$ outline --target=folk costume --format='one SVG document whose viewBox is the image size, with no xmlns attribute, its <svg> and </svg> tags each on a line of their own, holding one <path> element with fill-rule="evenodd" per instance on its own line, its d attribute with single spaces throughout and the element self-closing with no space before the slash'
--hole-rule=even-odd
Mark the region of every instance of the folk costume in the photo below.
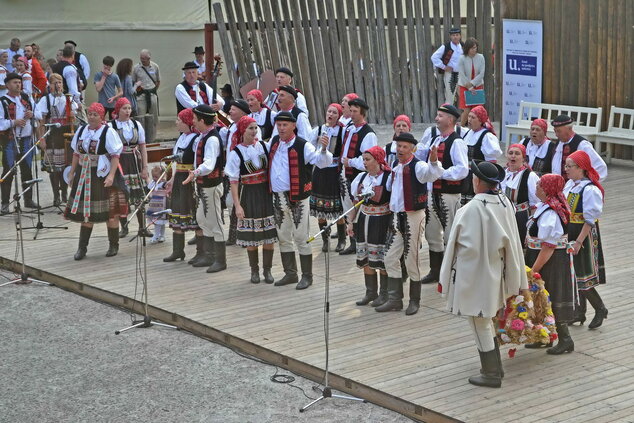
<svg viewBox="0 0 634 423">
<path fill-rule="evenodd" d="M 530 137 L 525 137 L 521 143 L 526 148 L 526 152 L 528 159 L 528 163 L 532 170 L 534 172 L 539 176 L 549 173 L 552 173 L 552 163 L 553 157 L 557 144 L 546 137 L 543 142 L 539 145 L 532 141 Z M 539 126 L 547 134 L 547 122 L 543 119 L 535 119 L 530 126 Z"/>
<path fill-rule="evenodd" d="M 388 301 L 374 310 L 379 312 L 390 311 L 397 311 L 402 309 L 403 287 L 401 263 L 401 257 L 403 257 L 410 279 L 410 299 L 406 314 L 411 315 L 417 312 L 420 304 L 421 282 L 422 277 L 419 261 L 422 232 L 424 231 L 428 198 L 428 183 L 432 183 L 443 175 L 443 169 L 439 161 L 429 163 L 419 160 L 413 154 L 407 163 L 399 162 L 392 170 L 385 187 L 391 192 L 389 208 L 392 213 L 392 227 L 390 236 L 386 243 L 387 251 L 385 257 L 385 264 L 388 275 Z M 414 146 L 418 143 L 412 134 L 406 132 L 401 134 L 394 139 L 398 142 L 408 142 Z"/>
<path fill-rule="evenodd" d="M 200 104 L 210 105 L 214 103 L 214 96 L 216 101 L 215 102 L 220 104 L 222 106 L 225 104 L 224 99 L 213 90 L 209 85 L 202 81 L 197 81 L 194 85 L 190 85 L 186 80 L 184 80 L 176 86 L 175 92 L 177 111 L 179 112 L 187 108 L 193 108 Z M 198 65 L 193 62 L 187 62 L 182 69 L 184 71 L 188 69 L 198 69 Z"/>
<path fill-rule="evenodd" d="M 496 342 L 492 319 L 509 296 L 518 294 L 520 289 L 528 289 L 528 284 L 521 244 L 516 226 L 515 212 L 509 200 L 495 189 L 488 192 L 476 194 L 474 198 L 457 212 L 453 223 L 440 273 L 440 287 L 442 295 L 447 298 L 447 310 L 454 314 L 467 317 L 474 333 L 482 367 L 480 375 L 469 378 L 470 383 L 481 386 L 501 387 L 502 368 L 500 354 Z M 480 180 L 492 185 L 501 181 L 504 177 L 504 171 L 499 165 L 488 162 L 472 163 L 471 169 Z"/>
<path fill-rule="evenodd" d="M 280 111 L 277 105 L 277 100 L 280 88 L 279 87 L 272 90 L 263 102 L 270 110 Z M 309 116 L 309 112 L 307 107 L 307 103 L 305 97 L 298 88 L 292 87 L 295 91 L 296 103 L 297 107 L 306 114 L 307 118 Z M 275 70 L 275 74 L 281 72 L 286 74 L 293 78 L 294 76 L 293 72 L 289 69 L 285 67 L 282 67 Z"/>
<path fill-rule="evenodd" d="M 269 182 L 273 197 L 274 209 L 280 249 L 285 276 L 274 284 L 278 286 L 297 283 L 296 289 L 304 289 L 312 285 L 313 280 L 312 269 L 312 248 L 306 242 L 309 237 L 309 198 L 312 188 L 312 173 L 313 165 L 323 169 L 332 163 L 332 153 L 327 150 L 317 149 L 309 142 L 297 136 L 293 136 L 289 139 L 282 140 L 278 134 L 272 138 L 269 152 L 270 172 Z M 296 122 L 295 117 L 289 112 L 280 112 L 276 117 L 276 121 Z M 299 253 L 302 273 L 302 278 L 298 281 L 297 268 L 295 256 L 295 247 Z"/>
<path fill-rule="evenodd" d="M 296 90 L 289 85 L 279 86 L 278 91 L 285 91 L 295 98 L 295 102 L 289 109 L 285 110 L 278 107 L 278 112 L 288 112 L 292 114 L 296 120 L 296 128 L 295 132 L 297 136 L 306 140 L 310 139 L 310 135 L 312 131 L 312 128 L 309 121 L 307 112 L 306 112 L 297 105 L 298 96 Z M 278 135 L 277 128 L 273 127 L 272 137 Z"/>
<path fill-rule="evenodd" d="M 443 75 L 445 100 L 444 103 L 453 104 L 458 80 L 458 68 L 459 60 L 463 53 L 464 42 L 460 41 L 457 45 L 450 41 L 445 44 L 440 46 L 433 54 L 431 58 L 432 63 L 437 70 L 439 74 Z M 449 34 L 458 34 L 461 32 L 459 28 L 450 28 Z M 449 72 L 444 71 L 447 67 L 451 67 L 453 71 Z"/>
<path fill-rule="evenodd" d="M 389 143 L 385 145 L 384 149 L 386 154 L 386 163 L 390 166 L 395 165 L 395 161 L 397 160 L 397 142 L 395 139 L 397 135 L 395 131 L 392 139 Z M 410 118 L 406 115 L 398 115 L 393 122 L 393 127 L 396 132 L 396 126 L 398 122 L 403 122 L 408 126 L 407 132 L 411 132 L 412 125 Z"/>
<path fill-rule="evenodd" d="M 64 58 L 52 66 L 51 70 L 63 77 L 63 90 L 64 94 L 70 94 L 73 96 L 73 100 L 79 104 L 81 103 L 81 93 L 80 88 L 82 85 L 82 79 L 83 73 L 80 77 L 80 72 L 77 67 Z M 83 80 L 84 88 L 86 85 L 85 80 Z"/>
<path fill-rule="evenodd" d="M 265 105 L 262 92 L 259 90 L 255 89 L 248 92 L 247 95 L 252 95 L 260 102 L 260 110 L 256 112 L 250 112 L 249 116 L 256 120 L 261 132 L 261 140 L 268 141 L 272 136 L 273 131 L 275 128 L 274 118 L 277 113 Z"/>
</svg>

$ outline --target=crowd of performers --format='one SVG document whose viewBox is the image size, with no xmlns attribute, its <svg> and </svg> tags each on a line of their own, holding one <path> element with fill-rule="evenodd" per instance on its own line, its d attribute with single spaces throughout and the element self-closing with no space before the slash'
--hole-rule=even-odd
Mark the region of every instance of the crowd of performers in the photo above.
<svg viewBox="0 0 634 423">
<path fill-rule="evenodd" d="M 185 79 L 175 91 L 180 111 L 175 123 L 180 135 L 174 146 L 170 180 L 160 181 L 161 168 L 152 169 L 152 182 L 168 197 L 169 215 L 159 217 L 153 242 L 164 241 L 163 222 L 172 229 L 172 253 L 162 261 L 185 260 L 185 232 L 195 231 L 196 255 L 187 262 L 212 274 L 227 269 L 226 246 L 233 243 L 246 249 L 251 273 L 250 282 L 305 289 L 313 285 L 313 250 L 308 243 L 310 216 L 316 217 L 321 229 L 337 218 L 334 251 L 342 255 L 354 254 L 365 279 L 365 294 L 356 304 L 373 306 L 378 313 L 403 310 L 404 286 L 409 278 L 409 301 L 404 314 L 415 315 L 420 307 L 422 284 L 438 283 L 453 313 L 469 317 L 482 360 L 482 374 L 469 380 L 474 384 L 499 387 L 503 373 L 491 320 L 508 295 L 527 288 L 524 262 L 542 275 L 549 290 L 559 336 L 557 345 L 547 345 L 549 354 L 561 354 L 575 350 L 567 325 L 586 321 L 586 301 L 595 309 L 590 329 L 601 326 L 608 312 L 596 288 L 606 282 L 599 226 L 604 200 L 603 182 L 608 168 L 587 140 L 574 132 L 573 120 L 564 114 L 551 121 L 557 140 L 547 139 L 548 122 L 535 118 L 528 137 L 506 149 L 506 170 L 496 163 L 503 153 L 484 106 L 476 106 L 468 112 L 468 128 L 458 125 L 462 112 L 450 103 L 439 106 L 434 124 L 418 139 L 411 133 L 412 123 L 406 114 L 395 117 L 393 139 L 380 141 L 367 120 L 369 105 L 352 92 L 326 108 L 326 123 L 311 129 L 304 97 L 292 84 L 293 71 L 281 67 L 276 73 L 280 86 L 265 98 L 259 90 L 250 91 L 244 100 L 232 100 L 229 108 L 230 126 L 218 124 L 217 114 L 225 102 L 204 82 L 188 81 L 187 72 L 196 69 L 190 62 L 184 67 Z M 88 107 L 87 124 L 77 128 L 73 137 L 69 195 L 62 175 L 63 144 L 58 140 L 67 127 L 52 132 L 44 149 L 56 201 L 67 201 L 64 217 L 81 224 L 76 261 L 86 256 L 93 224 L 106 222 L 109 245 L 106 256 L 116 256 L 120 236 L 125 236 L 127 225 L 120 223 L 145 195 L 149 171 L 143 126 L 131 117 L 129 103 L 122 97 L 117 101 L 112 122 L 105 122 L 106 110 L 97 102 Z M 0 130 L 19 129 L 5 132 L 8 142 L 19 142 L 29 127 L 21 124 L 31 109 L 37 118 L 51 123 L 62 117 L 65 104 L 60 79 L 51 74 L 52 93 L 35 105 L 21 100 L 18 74 L 6 77 L 9 93 L 1 99 Z M 282 278 L 272 275 L 274 245 L 278 242 L 283 270 Z M 421 268 L 423 235 L 429 248 L 430 271 Z M 224 207 L 231 211 L 230 230 L 224 230 Z M 366 200 L 343 219 L 339 217 L 361 199 Z M 324 231 L 322 252 L 329 249 L 329 233 Z M 508 254 L 500 260 L 498 253 L 504 249 Z M 542 344 L 528 344 L 527 348 L 541 348 Z M 262 247 L 262 274 L 258 247 Z M 5 154 L 3 167 L 10 165 Z"/>
</svg>

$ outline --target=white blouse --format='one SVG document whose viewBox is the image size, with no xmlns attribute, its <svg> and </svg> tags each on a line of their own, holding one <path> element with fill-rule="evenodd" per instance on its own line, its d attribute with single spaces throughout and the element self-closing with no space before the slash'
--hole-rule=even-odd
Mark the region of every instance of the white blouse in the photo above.
<svg viewBox="0 0 634 423">
<path fill-rule="evenodd" d="M 63 94 L 58 96 L 52 94 L 48 94 L 48 103 L 46 96 L 40 99 L 36 106 L 34 114 L 36 119 L 41 120 L 48 116 L 50 119 L 57 118 L 64 118 L 66 113 L 66 98 Z M 71 102 L 71 109 L 74 113 L 77 109 L 77 104 L 73 99 Z M 50 101 L 51 112 L 52 116 L 49 115 L 48 105 Z"/>
<path fill-rule="evenodd" d="M 513 203 L 517 205 L 517 200 L 519 185 L 523 175 L 526 171 L 530 172 L 527 183 L 528 193 L 528 198 L 529 206 L 534 207 L 540 202 L 536 195 L 536 184 L 539 180 L 539 176 L 528 169 L 518 172 L 511 172 L 507 167 L 505 179 L 501 183 L 502 190 Z M 510 190 L 510 196 L 508 195 Z"/>
<path fill-rule="evenodd" d="M 538 226 L 538 238 L 542 241 L 554 245 L 556 245 L 561 239 L 566 232 L 565 232 L 558 214 L 545 203 L 539 203 L 536 211 L 533 217 L 528 224 L 529 228 L 535 221 Z"/>
<path fill-rule="evenodd" d="M 134 123 L 132 119 L 128 119 L 128 120 L 124 122 L 116 120 L 116 125 L 118 129 L 120 129 L 125 139 L 121 141 L 126 143 L 132 139 L 133 135 Z M 144 129 L 140 122 L 137 121 L 138 135 L 138 144 L 145 144 L 146 142 Z M 112 123 L 108 123 L 110 127 L 113 127 Z"/>
<path fill-rule="evenodd" d="M 596 220 L 600 218 L 603 208 L 603 195 L 597 186 L 593 185 L 585 189 L 583 195 L 583 216 L 585 221 L 592 226 L 594 225 Z M 578 181 L 568 180 L 563 190 L 564 195 L 567 199 L 570 194 L 579 194 L 591 181 L 586 178 Z"/>
<path fill-rule="evenodd" d="M 84 151 L 89 151 L 91 141 L 99 141 L 103 131 L 107 131 L 105 142 L 105 147 L 108 155 L 99 155 L 97 170 L 97 176 L 104 177 L 108 175 L 111 169 L 110 162 L 110 157 L 120 155 L 123 149 L 123 145 L 118 135 L 112 128 L 107 125 L 101 125 L 98 129 L 94 130 L 86 126 L 81 135 L 81 138 L 78 137 L 81 128 L 77 130 L 71 143 L 71 147 L 76 154 L 81 154 L 78 147 L 80 143 Z"/>
<path fill-rule="evenodd" d="M 380 186 L 384 175 L 382 170 L 377 176 L 373 176 L 366 172 L 359 173 L 352 182 L 350 192 L 356 197 L 358 192 L 364 193 L 371 192 L 375 186 Z M 368 175 L 361 181 L 364 175 Z"/>
<path fill-rule="evenodd" d="M 492 133 L 488 132 L 484 137 L 481 146 L 481 150 L 483 154 L 486 161 L 497 161 L 499 157 L 503 154 L 499 144 L 498 138 Z M 481 135 L 485 128 L 482 128 L 476 132 L 470 131 L 464 136 L 464 140 L 467 146 L 472 146 L 476 144 Z"/>
<path fill-rule="evenodd" d="M 228 158 L 224 171 L 229 178 L 231 182 L 237 182 L 240 178 L 240 165 L 241 163 L 240 158 L 236 152 L 239 149 L 245 161 L 246 162 L 250 162 L 252 167 L 255 169 L 263 169 L 266 165 L 266 159 L 263 160 L 262 156 L 266 156 L 266 152 L 260 142 L 256 141 L 253 145 L 246 146 L 242 144 L 237 145 L 235 149 L 230 152 Z"/>
</svg>

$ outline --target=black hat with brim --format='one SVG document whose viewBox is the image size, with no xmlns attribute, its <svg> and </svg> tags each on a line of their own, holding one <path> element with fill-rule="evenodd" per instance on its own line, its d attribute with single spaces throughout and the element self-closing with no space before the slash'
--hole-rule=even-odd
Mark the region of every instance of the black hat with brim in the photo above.
<svg viewBox="0 0 634 423">
<path fill-rule="evenodd" d="M 443 112 L 450 114 L 456 118 L 460 118 L 461 114 L 461 111 L 453 105 L 451 104 L 444 104 L 440 106 L 439 106 L 437 110 Z"/>
<path fill-rule="evenodd" d="M 292 79 L 294 75 L 293 73 L 289 68 L 285 67 L 281 67 L 277 69 L 276 68 L 275 74 L 280 73 L 280 72 L 289 75 Z"/>
<path fill-rule="evenodd" d="M 68 40 L 63 43 L 65 44 L 71 44 L 75 47 L 77 47 L 77 45 L 74 41 L 70 40 Z"/>
<path fill-rule="evenodd" d="M 403 132 L 394 138 L 394 141 L 401 142 L 407 142 L 415 145 L 419 142 L 416 139 L 411 133 L 407 132 Z"/>
<path fill-rule="evenodd" d="M 202 46 L 198 46 L 194 48 L 193 54 L 205 54 L 204 48 Z"/>
<path fill-rule="evenodd" d="M 216 116 L 216 112 L 211 108 L 211 106 L 205 104 L 201 104 L 199 105 L 198 105 L 192 109 L 193 113 L 199 116 L 215 117 Z"/>
<path fill-rule="evenodd" d="M 480 179 L 488 183 L 493 184 L 497 184 L 501 183 L 504 179 L 506 175 L 504 168 L 496 163 L 492 163 L 487 161 L 480 161 L 472 160 L 470 166 L 473 173 Z"/>
<path fill-rule="evenodd" d="M 365 100 L 359 97 L 348 102 L 348 106 L 356 106 L 366 110 L 369 110 L 369 106 Z"/>
<path fill-rule="evenodd" d="M 551 122 L 551 123 L 553 127 L 558 127 L 572 124 L 573 123 L 573 119 L 567 115 L 563 114 L 558 116 Z"/>
<path fill-rule="evenodd" d="M 297 90 L 293 87 L 289 85 L 283 85 L 279 87 L 280 92 L 281 91 L 284 91 L 290 94 L 296 99 L 297 99 L 298 95 Z"/>
<path fill-rule="evenodd" d="M 6 74 L 5 81 L 6 82 L 10 81 L 14 79 L 18 79 L 22 81 L 23 80 L 22 76 L 17 73 L 13 72 L 11 72 Z"/>
<path fill-rule="evenodd" d="M 199 67 L 195 62 L 191 61 L 190 62 L 186 62 L 183 68 L 182 67 L 183 72 L 184 70 L 193 69 L 198 69 Z"/>
<path fill-rule="evenodd" d="M 251 113 L 248 104 L 245 100 L 240 99 L 238 100 L 231 100 L 230 105 L 239 109 L 245 113 L 247 115 Z"/>
<path fill-rule="evenodd" d="M 296 123 L 296 119 L 293 115 L 293 114 L 289 112 L 283 111 L 284 112 L 280 112 L 275 116 L 274 120 L 275 122 L 280 121 L 284 121 Z"/>
<path fill-rule="evenodd" d="M 461 33 L 461 29 L 456 27 L 454 27 L 449 30 L 449 34 L 457 34 Z"/>
</svg>

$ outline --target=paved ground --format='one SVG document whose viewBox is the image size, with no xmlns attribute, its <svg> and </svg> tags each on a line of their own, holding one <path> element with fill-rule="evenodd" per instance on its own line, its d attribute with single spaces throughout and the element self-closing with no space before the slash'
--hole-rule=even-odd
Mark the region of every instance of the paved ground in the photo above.
<svg viewBox="0 0 634 423">
<path fill-rule="evenodd" d="M 138 329 L 115 336 L 113 331 L 130 325 L 130 317 L 127 313 L 56 288 L 32 284 L 27 286 L 11 285 L 0 288 L 0 323 L 2 338 L 0 345 L 0 421 L 5 422 L 228 422 L 409 422 L 408 418 L 371 404 L 329 399 L 300 414 L 297 409 L 310 401 L 298 388 L 269 381 L 277 368 L 239 356 L 229 349 L 184 332 L 161 328 Z M 316 384 L 308 380 L 295 376 L 294 384 L 312 398 L 320 395 L 311 388 Z M 2 271 L 0 281 L 4 282 L 9 274 Z M 289 374 L 280 368 L 279 373 Z"/>
</svg>

